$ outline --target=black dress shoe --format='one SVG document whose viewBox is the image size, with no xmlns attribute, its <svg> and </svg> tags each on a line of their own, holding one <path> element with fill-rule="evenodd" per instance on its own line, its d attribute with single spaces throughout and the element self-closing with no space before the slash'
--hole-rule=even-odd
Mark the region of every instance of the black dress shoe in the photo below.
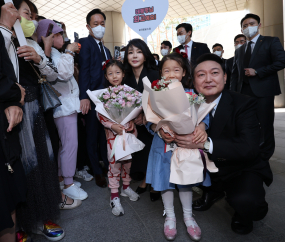
<svg viewBox="0 0 285 242">
<path fill-rule="evenodd" d="M 252 232 L 253 228 L 253 222 L 249 222 L 245 224 L 246 223 L 241 223 L 238 219 L 236 215 L 234 215 L 232 219 L 231 227 L 234 232 L 238 234 L 243 234 L 241 235 L 250 234 L 248 233 Z"/>
<path fill-rule="evenodd" d="M 107 186 L 107 182 L 105 178 L 102 174 L 98 175 L 95 175 L 95 179 L 96 185 L 102 188 L 108 187 Z"/>
<path fill-rule="evenodd" d="M 203 192 L 203 193 L 202 197 L 194 201 L 192 205 L 193 210 L 198 211 L 205 211 L 209 209 L 214 203 L 221 199 L 225 196 L 223 192 L 219 193 L 213 192 L 209 191 L 211 192 Z"/>
<path fill-rule="evenodd" d="M 137 195 L 138 194 L 141 194 L 147 191 L 147 185 L 145 188 L 141 188 L 139 185 L 136 190 Z"/>
<path fill-rule="evenodd" d="M 159 200 L 161 197 L 161 193 L 159 192 L 150 192 L 150 200 L 153 202 Z"/>
</svg>

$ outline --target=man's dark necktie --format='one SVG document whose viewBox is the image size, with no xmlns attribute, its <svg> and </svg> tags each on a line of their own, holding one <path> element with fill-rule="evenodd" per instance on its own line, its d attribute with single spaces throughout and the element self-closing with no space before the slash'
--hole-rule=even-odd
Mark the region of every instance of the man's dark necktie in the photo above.
<svg viewBox="0 0 285 242">
<path fill-rule="evenodd" d="M 213 116 L 212 112 L 215 110 L 213 109 L 209 114 L 209 128 L 207 134 L 208 132 L 208 137 L 210 135 L 211 129 L 213 122 L 214 117 Z"/>
<path fill-rule="evenodd" d="M 102 42 L 99 42 L 100 50 L 101 48 L 101 53 L 103 61 L 106 61 L 106 58 L 103 45 Z"/>
<path fill-rule="evenodd" d="M 249 64 L 250 62 L 252 52 L 251 49 L 251 44 L 253 43 L 252 41 L 248 42 L 247 47 L 247 48 L 244 58 L 244 68 L 249 68 Z M 248 77 L 249 79 L 249 77 L 244 74 L 244 81 L 245 83 L 249 83 Z M 246 72 L 243 69 L 244 73 Z"/>
</svg>

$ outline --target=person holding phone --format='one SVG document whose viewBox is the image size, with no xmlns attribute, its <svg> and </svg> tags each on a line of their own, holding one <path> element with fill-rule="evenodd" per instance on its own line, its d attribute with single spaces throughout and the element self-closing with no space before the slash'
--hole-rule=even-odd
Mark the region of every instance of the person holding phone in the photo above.
<svg viewBox="0 0 285 242">
<path fill-rule="evenodd" d="M 74 200 L 70 205 L 66 204 L 61 205 L 71 208 L 74 208 L 80 205 L 82 200 L 86 199 L 88 195 L 84 190 L 80 188 L 80 183 L 73 180 L 73 177 L 75 173 L 77 157 L 78 142 L 77 119 L 77 115 L 80 111 L 79 89 L 76 81 L 73 76 L 74 66 L 74 54 L 79 50 L 77 42 L 68 45 L 65 50 L 65 54 L 60 52 L 64 44 L 63 35 L 62 36 L 63 30 L 57 26 L 54 21 L 47 19 L 39 22 L 38 32 L 39 34 L 47 32 L 48 35 L 51 29 L 54 36 L 54 41 L 53 46 L 50 51 L 51 53 L 51 58 L 54 65 L 58 71 L 58 77 L 57 82 L 53 87 L 61 93 L 60 98 L 62 105 L 53 110 L 54 121 L 56 125 L 61 142 L 58 159 L 58 166 L 59 168 L 58 173 L 60 184 L 63 188 L 63 193 Z"/>
</svg>

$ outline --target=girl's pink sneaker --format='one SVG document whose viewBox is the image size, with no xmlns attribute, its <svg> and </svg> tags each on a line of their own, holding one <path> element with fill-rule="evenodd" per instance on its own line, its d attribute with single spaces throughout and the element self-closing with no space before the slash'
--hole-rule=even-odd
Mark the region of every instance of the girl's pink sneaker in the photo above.
<svg viewBox="0 0 285 242">
<path fill-rule="evenodd" d="M 166 240 L 171 241 L 175 240 L 177 232 L 176 228 L 169 229 L 169 225 L 166 225 L 166 222 L 169 221 L 173 221 L 173 223 L 176 223 L 176 219 L 174 218 L 172 218 L 166 217 L 164 227 L 164 233 Z"/>
<path fill-rule="evenodd" d="M 201 238 L 201 230 L 200 228 L 193 217 L 187 217 L 189 218 L 184 218 L 184 221 L 187 227 L 187 231 L 191 239 L 191 240 L 195 241 L 199 241 Z"/>
</svg>

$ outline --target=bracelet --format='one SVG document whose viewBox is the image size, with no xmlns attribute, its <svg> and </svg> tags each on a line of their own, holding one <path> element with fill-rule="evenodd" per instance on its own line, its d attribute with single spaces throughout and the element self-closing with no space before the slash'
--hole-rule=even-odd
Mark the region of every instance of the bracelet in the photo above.
<svg viewBox="0 0 285 242">
<path fill-rule="evenodd" d="M 75 53 L 74 52 L 67 49 L 65 49 L 65 53 L 68 53 L 73 55 L 74 57 L 75 55 Z"/>
<path fill-rule="evenodd" d="M 8 30 L 12 31 L 12 29 L 6 25 L 2 23 L 0 23 L 0 25 L 1 25 L 8 29 Z"/>
</svg>

